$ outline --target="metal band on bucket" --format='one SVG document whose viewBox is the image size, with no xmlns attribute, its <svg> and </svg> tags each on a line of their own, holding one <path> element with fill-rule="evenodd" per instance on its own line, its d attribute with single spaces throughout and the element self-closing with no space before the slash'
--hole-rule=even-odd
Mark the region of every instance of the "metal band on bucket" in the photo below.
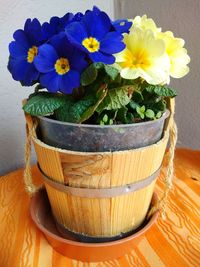
<svg viewBox="0 0 200 267">
<path fill-rule="evenodd" d="M 55 181 L 51 178 L 49 177 L 43 172 L 38 163 L 38 167 L 43 176 L 45 182 L 52 187 L 58 190 L 59 191 L 70 194 L 74 196 L 86 198 L 110 198 L 135 192 L 144 188 L 151 184 L 158 176 L 160 171 L 160 168 L 150 176 L 142 180 L 129 184 L 126 185 L 109 188 L 81 188 L 68 186 L 59 182 Z"/>
</svg>

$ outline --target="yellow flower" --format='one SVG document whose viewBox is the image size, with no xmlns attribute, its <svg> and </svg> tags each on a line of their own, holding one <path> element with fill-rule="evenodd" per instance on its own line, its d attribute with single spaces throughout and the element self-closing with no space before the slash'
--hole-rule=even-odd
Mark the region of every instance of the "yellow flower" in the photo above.
<svg viewBox="0 0 200 267">
<path fill-rule="evenodd" d="M 136 27 L 141 29 L 145 31 L 148 30 L 152 30 L 152 32 L 156 33 L 161 32 L 161 28 L 158 28 L 153 20 L 154 19 L 149 18 L 148 19 L 146 15 L 141 16 L 143 17 L 137 16 L 133 19 L 128 20 L 132 22 L 132 26 L 131 29 L 137 28 Z"/>
<path fill-rule="evenodd" d="M 140 77 L 147 81 L 148 83 L 152 84 L 156 84 L 165 83 L 169 81 L 169 58 L 165 52 L 165 44 L 163 40 L 157 40 L 154 34 L 151 30 L 144 31 L 139 28 L 133 28 L 129 34 L 124 35 L 124 42 L 126 46 L 125 50 L 115 55 L 116 59 L 115 67 L 119 69 L 122 77 L 126 79 L 135 79 Z"/>
<path fill-rule="evenodd" d="M 187 54 L 187 50 L 183 47 L 185 43 L 183 39 L 179 38 L 175 38 L 172 32 L 168 31 L 163 33 L 162 32 L 158 33 L 157 37 L 165 42 L 166 50 L 166 52 L 170 60 L 170 75 L 174 78 L 180 78 L 184 76 L 189 72 L 189 67 L 186 65 L 190 62 L 190 58 Z"/>
</svg>

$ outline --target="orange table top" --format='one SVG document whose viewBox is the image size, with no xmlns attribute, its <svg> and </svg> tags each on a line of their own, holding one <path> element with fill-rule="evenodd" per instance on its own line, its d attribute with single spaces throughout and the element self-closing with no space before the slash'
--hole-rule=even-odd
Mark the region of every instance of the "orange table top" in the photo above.
<svg viewBox="0 0 200 267">
<path fill-rule="evenodd" d="M 173 182 L 174 186 L 168 198 L 167 217 L 165 221 L 160 218 L 153 226 L 143 237 L 138 245 L 128 254 L 121 258 L 112 261 L 95 263 L 84 263 L 69 259 L 59 254 L 49 245 L 44 236 L 36 227 L 31 220 L 29 213 L 29 196 L 24 192 L 23 181 L 23 170 L 18 170 L 7 175 L 0 177 L 0 267 L 110 267 L 149 266 L 157 267 L 166 266 L 175 266 L 179 267 L 188 266 L 200 266 L 200 185 L 200 151 L 195 151 L 183 149 L 177 149 L 175 159 L 175 173 Z M 162 191 L 163 185 L 162 179 L 166 169 L 164 165 L 156 186 L 156 190 L 159 195 Z M 33 168 L 33 175 L 39 179 L 40 173 L 35 165 Z"/>
</svg>

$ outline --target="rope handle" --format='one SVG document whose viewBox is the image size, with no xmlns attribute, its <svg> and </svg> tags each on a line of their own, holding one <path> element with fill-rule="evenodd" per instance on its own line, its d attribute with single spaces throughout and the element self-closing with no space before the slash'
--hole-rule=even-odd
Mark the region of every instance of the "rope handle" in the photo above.
<svg viewBox="0 0 200 267">
<path fill-rule="evenodd" d="M 31 116 L 29 119 L 29 115 L 25 115 L 26 119 L 26 133 L 25 152 L 25 164 L 24 175 L 24 179 L 25 189 L 28 194 L 32 196 L 35 193 L 41 188 L 39 187 L 34 185 L 32 178 L 31 165 L 30 160 L 31 162 L 31 149 L 32 135 L 35 135 L 35 130 L 37 126 L 36 124 L 37 123 L 32 121 Z"/>
<path fill-rule="evenodd" d="M 161 214 L 162 218 L 162 219 L 166 219 L 166 212 L 167 198 L 170 191 L 172 187 L 172 182 L 174 171 L 174 165 L 173 161 L 174 161 L 175 148 L 177 140 L 177 127 L 173 117 L 173 120 L 170 126 L 169 131 L 170 149 L 169 147 L 168 160 L 166 176 L 164 181 L 165 187 L 165 189 L 162 196 L 160 200 L 158 200 L 156 204 L 151 208 L 147 215 L 147 219 L 152 216 L 155 212 L 159 210 Z"/>
</svg>

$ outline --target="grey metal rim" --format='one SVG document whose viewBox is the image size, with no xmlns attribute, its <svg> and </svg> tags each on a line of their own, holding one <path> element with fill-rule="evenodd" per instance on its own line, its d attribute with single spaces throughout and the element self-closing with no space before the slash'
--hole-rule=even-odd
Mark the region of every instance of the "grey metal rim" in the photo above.
<svg viewBox="0 0 200 267">
<path fill-rule="evenodd" d="M 151 175 L 144 179 L 130 184 L 109 188 L 84 188 L 72 187 L 58 182 L 49 177 L 43 172 L 41 168 L 38 163 L 38 166 L 39 169 L 42 174 L 44 181 L 49 185 L 59 191 L 75 196 L 85 198 L 110 198 L 119 196 L 129 194 L 142 189 L 146 187 L 152 183 L 158 176 L 160 171 L 160 168 Z"/>
</svg>

